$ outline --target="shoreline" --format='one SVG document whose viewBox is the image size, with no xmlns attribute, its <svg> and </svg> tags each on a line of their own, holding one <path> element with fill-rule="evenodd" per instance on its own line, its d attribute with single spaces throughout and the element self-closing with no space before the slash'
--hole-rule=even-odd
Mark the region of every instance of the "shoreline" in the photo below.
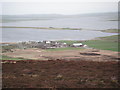
<svg viewBox="0 0 120 90">
<path fill-rule="evenodd" d="M 62 39 L 64 40 L 40 40 L 43 41 L 81 41 L 82 42 L 90 40 L 99 40 L 101 38 L 113 36 L 118 36 L 119 38 L 119 32 L 117 35 L 113 35 L 101 37 L 96 37 L 92 39 L 82 40 L 71 40 L 73 39 L 69 40 L 64 39 L 66 40 Z M 3 42 L 0 42 L 0 44 L 14 44 L 24 42 L 34 41 L 35 42 L 40 42 L 38 41 L 32 40 L 28 40 L 26 41 L 22 41 L 10 42 L 5 42 L 7 41 Z"/>
<path fill-rule="evenodd" d="M 1 28 L 28 28 L 37 29 L 41 29 L 54 30 L 82 30 L 82 28 L 68 28 L 70 27 L 66 28 L 61 28 L 49 27 L 22 27 L 10 26 L 4 26 L 0 27 Z"/>
<path fill-rule="evenodd" d="M 99 31 L 109 33 L 120 33 L 120 29 L 112 28 L 114 29 L 108 29 L 100 30 L 94 29 L 82 28 L 78 28 L 64 27 L 27 27 L 21 26 L 23 27 L 19 26 L 0 26 L 0 28 L 28 28 L 35 29 L 39 29 L 52 30 L 86 30 L 95 31 Z"/>
</svg>

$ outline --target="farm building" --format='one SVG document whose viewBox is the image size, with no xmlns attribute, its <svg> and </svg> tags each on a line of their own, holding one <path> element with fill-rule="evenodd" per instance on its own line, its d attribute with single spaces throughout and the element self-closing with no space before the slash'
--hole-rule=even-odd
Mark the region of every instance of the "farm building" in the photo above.
<svg viewBox="0 0 120 90">
<path fill-rule="evenodd" d="M 84 45 L 81 43 L 73 43 L 73 47 L 82 47 Z"/>
<path fill-rule="evenodd" d="M 81 43 L 75 43 L 71 46 L 74 47 L 88 47 L 88 46 Z"/>
</svg>

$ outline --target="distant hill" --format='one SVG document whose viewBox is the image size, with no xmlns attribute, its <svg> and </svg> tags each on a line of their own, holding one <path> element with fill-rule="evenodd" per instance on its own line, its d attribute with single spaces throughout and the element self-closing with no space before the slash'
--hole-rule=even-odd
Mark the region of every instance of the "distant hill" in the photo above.
<svg viewBox="0 0 120 90">
<path fill-rule="evenodd" d="M 55 14 L 34 14 L 20 15 L 2 15 L 2 18 L 3 22 L 8 22 L 19 21 L 34 20 L 49 20 L 53 19 L 66 18 L 72 18 L 87 17 L 101 17 L 106 18 L 112 20 L 117 20 L 118 18 L 118 13 L 116 12 L 108 12 L 106 13 L 94 13 L 84 14 L 70 15 Z"/>
</svg>

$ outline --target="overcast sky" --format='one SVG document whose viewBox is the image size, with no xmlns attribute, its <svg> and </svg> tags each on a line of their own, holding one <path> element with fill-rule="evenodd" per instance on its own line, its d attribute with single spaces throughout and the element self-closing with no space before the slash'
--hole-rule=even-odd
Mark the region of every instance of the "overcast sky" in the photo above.
<svg viewBox="0 0 120 90">
<path fill-rule="evenodd" d="M 28 14 L 61 14 L 70 15 L 74 14 L 89 13 L 106 12 L 117 12 L 118 8 L 118 2 L 90 2 L 86 1 L 88 2 L 83 2 L 76 0 L 69 1 L 67 0 L 56 1 L 54 0 L 45 0 L 44 2 L 44 0 L 37 2 L 34 0 L 34 2 L 32 1 L 33 2 L 28 2 L 24 0 L 24 2 L 3 2 L 1 3 L 2 7 L 2 14 L 5 15 L 11 15 Z"/>
</svg>

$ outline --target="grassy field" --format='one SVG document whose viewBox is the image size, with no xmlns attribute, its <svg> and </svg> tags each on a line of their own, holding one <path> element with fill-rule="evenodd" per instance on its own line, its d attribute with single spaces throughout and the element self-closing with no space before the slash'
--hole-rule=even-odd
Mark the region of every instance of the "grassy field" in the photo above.
<svg viewBox="0 0 120 90">
<path fill-rule="evenodd" d="M 82 41 L 82 43 L 88 45 L 90 47 L 103 50 L 107 50 L 116 51 L 120 51 L 120 49 L 118 47 L 119 43 L 120 45 L 120 40 L 118 36 L 119 35 L 112 35 L 114 36 L 110 36 L 97 38 L 94 40 L 93 40 Z M 68 44 L 71 44 L 81 42 L 79 41 L 75 41 L 67 40 L 69 41 L 65 40 L 67 41 L 64 40 L 59 42 L 64 42 Z M 77 48 L 76 47 L 76 49 L 77 49 Z"/>
<path fill-rule="evenodd" d="M 0 56 L 0 60 L 25 60 L 27 59 L 21 58 L 13 58 L 8 56 L 2 55 L 4 56 Z"/>
<path fill-rule="evenodd" d="M 113 36 L 101 37 L 96 40 L 89 40 L 85 42 L 83 42 L 83 44 L 87 44 L 90 48 L 91 47 L 104 50 L 118 51 L 120 51 L 120 50 L 118 46 L 120 44 L 119 40 L 120 41 L 118 38 L 118 35 L 115 35 Z"/>
</svg>

